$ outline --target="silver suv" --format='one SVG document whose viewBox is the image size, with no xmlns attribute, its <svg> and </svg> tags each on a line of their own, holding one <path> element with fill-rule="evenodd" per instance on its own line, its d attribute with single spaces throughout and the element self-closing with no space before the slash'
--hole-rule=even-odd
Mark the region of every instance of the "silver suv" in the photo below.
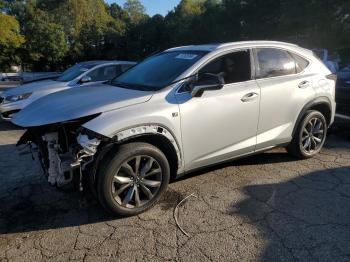
<svg viewBox="0 0 350 262">
<path fill-rule="evenodd" d="M 200 168 L 241 157 L 262 152 L 277 146 L 285 146 L 290 154 L 299 158 L 311 158 L 320 151 L 325 141 L 327 130 L 334 120 L 335 104 L 335 86 L 336 78 L 310 51 L 292 44 L 277 42 L 254 41 L 181 47 L 170 49 L 149 58 L 129 70 L 109 83 L 71 89 L 49 95 L 36 101 L 15 116 L 11 122 L 28 129 L 17 144 L 35 143 L 38 147 L 39 158 L 50 184 L 65 187 L 75 181 L 81 191 L 88 186 L 105 208 L 118 215 L 135 215 L 153 206 L 165 191 L 170 180 Z"/>
</svg>

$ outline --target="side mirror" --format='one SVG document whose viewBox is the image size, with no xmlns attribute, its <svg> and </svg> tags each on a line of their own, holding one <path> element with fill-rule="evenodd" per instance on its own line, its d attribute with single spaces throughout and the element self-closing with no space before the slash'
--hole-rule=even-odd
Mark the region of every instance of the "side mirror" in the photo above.
<svg viewBox="0 0 350 262">
<path fill-rule="evenodd" d="M 82 84 L 91 82 L 92 80 L 93 79 L 89 76 L 86 75 L 84 76 L 80 79 L 80 83 Z"/>
<path fill-rule="evenodd" d="M 223 77 L 220 75 L 213 74 L 209 73 L 205 73 L 200 77 L 198 78 L 203 78 L 196 81 L 198 82 L 192 84 L 191 92 L 191 96 L 194 97 L 200 97 L 203 93 L 205 91 L 214 90 L 218 90 L 222 89 L 225 83 Z"/>
</svg>

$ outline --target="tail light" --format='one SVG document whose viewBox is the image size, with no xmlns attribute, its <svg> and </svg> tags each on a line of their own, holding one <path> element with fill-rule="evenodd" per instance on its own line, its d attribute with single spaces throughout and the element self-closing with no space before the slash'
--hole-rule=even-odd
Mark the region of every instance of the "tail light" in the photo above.
<svg viewBox="0 0 350 262">
<path fill-rule="evenodd" d="M 337 81 L 337 75 L 335 74 L 330 74 L 326 76 L 327 79 L 332 80 L 335 82 Z"/>
</svg>

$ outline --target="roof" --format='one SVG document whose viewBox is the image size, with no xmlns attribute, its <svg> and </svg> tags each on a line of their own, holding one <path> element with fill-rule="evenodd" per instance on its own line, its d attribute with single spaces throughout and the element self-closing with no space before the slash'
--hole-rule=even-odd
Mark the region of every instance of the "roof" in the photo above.
<svg viewBox="0 0 350 262">
<path fill-rule="evenodd" d="M 276 41 L 236 41 L 238 42 L 219 43 L 200 45 L 193 45 L 178 47 L 173 48 L 166 50 L 169 51 L 181 51 L 192 50 L 205 51 L 209 51 L 209 52 L 221 49 L 229 48 L 242 47 L 246 47 L 264 45 L 282 46 L 291 47 L 297 47 L 297 45 L 289 43 Z"/>
</svg>

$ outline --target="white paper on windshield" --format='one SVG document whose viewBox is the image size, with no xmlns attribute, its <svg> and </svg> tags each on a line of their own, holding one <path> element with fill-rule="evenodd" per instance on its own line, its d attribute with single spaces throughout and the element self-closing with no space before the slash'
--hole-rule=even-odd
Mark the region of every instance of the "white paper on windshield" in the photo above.
<svg viewBox="0 0 350 262">
<path fill-rule="evenodd" d="M 197 57 L 198 56 L 194 54 L 190 54 L 182 53 L 184 54 L 180 54 L 175 57 L 177 59 L 191 60 Z"/>
</svg>

